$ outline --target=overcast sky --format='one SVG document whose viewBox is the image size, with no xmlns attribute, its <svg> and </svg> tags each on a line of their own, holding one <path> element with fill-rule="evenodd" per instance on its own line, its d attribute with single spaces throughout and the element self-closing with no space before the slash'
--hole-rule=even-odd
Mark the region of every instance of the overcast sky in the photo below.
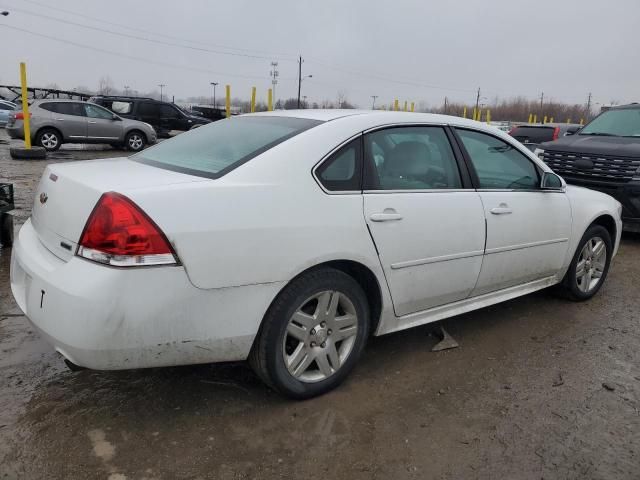
<svg viewBox="0 0 640 480">
<path fill-rule="evenodd" d="M 285 1 L 137 0 L 0 0 L 0 10 L 10 10 L 10 16 L 0 16 L 0 84 L 18 84 L 18 62 L 27 61 L 30 85 L 43 86 L 52 83 L 68 89 L 83 85 L 96 89 L 100 76 L 109 75 L 118 89 L 126 85 L 137 91 L 150 91 L 165 83 L 165 93 L 179 98 L 211 94 L 210 81 L 219 82 L 218 99 L 223 96 L 223 84 L 231 84 L 233 96 L 249 97 L 251 85 L 258 87 L 258 99 L 266 97 L 271 61 L 278 61 L 280 74 L 276 94 L 279 99 L 297 95 L 297 54 L 304 56 L 303 73 L 314 77 L 303 82 L 302 92 L 310 101 L 335 100 L 339 91 L 361 107 L 370 107 L 372 95 L 379 95 L 377 102 L 389 103 L 396 99 L 440 105 L 446 95 L 453 101 L 473 102 L 478 86 L 489 100 L 520 95 L 530 98 L 540 97 L 584 104 L 590 91 L 598 103 L 640 101 L 640 67 L 639 0 L 462 0 L 438 1 L 416 0 L 372 1 L 359 0 Z M 35 36 L 21 30 L 28 30 L 49 38 Z"/>
</svg>

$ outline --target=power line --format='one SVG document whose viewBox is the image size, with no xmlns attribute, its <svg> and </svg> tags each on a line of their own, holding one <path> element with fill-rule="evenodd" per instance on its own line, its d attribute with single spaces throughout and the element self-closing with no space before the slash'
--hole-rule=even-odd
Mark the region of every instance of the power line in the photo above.
<svg viewBox="0 0 640 480">
<path fill-rule="evenodd" d="M 227 52 L 200 47 L 178 44 L 162 40 L 154 39 L 137 35 L 119 32 L 94 26 L 85 25 L 80 23 L 62 19 L 13 7 L 12 10 L 38 17 L 51 21 L 58 22 L 63 24 L 72 25 L 77 27 L 123 37 L 173 47 L 181 48 L 208 53 L 256 59 L 269 60 L 273 57 L 245 53 L 241 53 Z"/>
<path fill-rule="evenodd" d="M 29 34 L 35 36 L 71 45 L 76 47 L 98 52 L 106 54 L 150 64 L 184 70 L 189 70 L 203 73 L 251 79 L 263 79 L 263 76 L 234 74 L 230 73 L 218 72 L 201 68 L 188 66 L 172 64 L 164 62 L 155 61 L 144 58 L 116 52 L 75 42 L 48 35 L 35 32 L 29 30 L 3 24 L 0 24 L 0 28 L 5 28 Z"/>
<path fill-rule="evenodd" d="M 131 26 L 114 22 L 108 21 L 102 18 L 95 17 L 77 12 L 72 10 L 60 8 L 59 6 L 53 6 L 31 0 L 21 0 L 21 2 L 29 3 L 37 6 L 72 15 L 97 22 L 103 24 L 115 26 L 124 29 L 150 34 L 156 36 L 189 43 L 204 45 L 216 48 L 220 48 L 237 51 L 251 53 L 266 55 L 273 57 L 291 57 L 291 62 L 296 55 L 292 53 L 277 53 L 237 47 L 233 47 L 177 37 L 149 30 L 142 29 L 138 26 Z M 12 9 L 18 11 L 14 6 Z"/>
</svg>

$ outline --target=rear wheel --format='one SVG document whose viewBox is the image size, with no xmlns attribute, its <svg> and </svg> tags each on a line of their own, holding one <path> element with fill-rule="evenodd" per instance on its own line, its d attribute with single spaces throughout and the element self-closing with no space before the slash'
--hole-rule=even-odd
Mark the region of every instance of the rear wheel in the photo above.
<svg viewBox="0 0 640 480">
<path fill-rule="evenodd" d="M 313 397 L 334 389 L 343 381 L 355 365 L 363 350 L 369 333 L 369 309 L 365 294 L 359 284 L 349 275 L 331 268 L 322 268 L 302 275 L 289 284 L 273 303 L 266 315 L 250 356 L 251 365 L 259 376 L 268 384 L 285 395 L 300 399 Z"/>
<path fill-rule="evenodd" d="M 576 301 L 582 301 L 592 298 L 602 286 L 608 273 L 613 249 L 611 237 L 608 231 L 600 225 L 592 225 L 584 234 L 579 244 L 573 259 L 562 283 L 561 288 L 566 297 Z"/>
<path fill-rule="evenodd" d="M 36 144 L 44 148 L 48 151 L 55 151 L 59 149 L 62 144 L 62 135 L 57 130 L 53 129 L 43 129 L 38 132 L 36 139 Z"/>
<path fill-rule="evenodd" d="M 135 152 L 140 151 L 145 147 L 146 141 L 145 135 L 138 131 L 133 131 L 128 133 L 125 140 L 125 144 L 128 149 Z"/>
</svg>

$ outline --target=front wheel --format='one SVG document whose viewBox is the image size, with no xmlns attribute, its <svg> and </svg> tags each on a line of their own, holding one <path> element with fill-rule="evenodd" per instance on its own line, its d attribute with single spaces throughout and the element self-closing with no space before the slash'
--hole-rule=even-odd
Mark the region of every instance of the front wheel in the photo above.
<svg viewBox="0 0 640 480">
<path fill-rule="evenodd" d="M 304 274 L 294 280 L 279 294 L 266 315 L 250 356 L 250 362 L 255 371 L 266 383 L 282 393 L 293 398 L 302 399 L 320 395 L 337 387 L 354 367 L 364 348 L 369 332 L 369 309 L 366 297 L 360 285 L 349 275 L 331 268 L 322 268 Z"/>
<path fill-rule="evenodd" d="M 146 141 L 145 135 L 138 131 L 134 131 L 127 134 L 125 141 L 126 148 L 132 151 L 136 152 L 141 151 L 145 147 Z"/>
<path fill-rule="evenodd" d="M 569 298 L 576 301 L 583 301 L 592 298 L 599 290 L 604 282 L 608 272 L 613 251 L 612 240 L 608 231 L 600 225 L 593 225 L 587 229 L 580 242 L 569 268 L 561 285 L 564 294 Z"/>
</svg>

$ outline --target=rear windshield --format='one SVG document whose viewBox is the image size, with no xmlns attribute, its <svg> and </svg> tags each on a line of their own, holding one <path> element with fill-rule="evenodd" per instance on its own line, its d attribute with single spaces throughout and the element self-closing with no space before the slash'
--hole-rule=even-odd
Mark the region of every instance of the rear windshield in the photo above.
<svg viewBox="0 0 640 480">
<path fill-rule="evenodd" d="M 640 136 L 640 108 L 634 109 L 615 109 L 606 111 L 597 117 L 583 128 L 578 135 L 593 135 L 616 136 L 635 137 Z"/>
<path fill-rule="evenodd" d="M 179 135 L 131 157 L 132 160 L 158 167 L 189 174 L 211 178 L 218 178 L 244 163 L 284 141 L 323 122 L 316 120 L 270 116 L 260 117 L 240 116 L 218 121 Z"/>
</svg>

